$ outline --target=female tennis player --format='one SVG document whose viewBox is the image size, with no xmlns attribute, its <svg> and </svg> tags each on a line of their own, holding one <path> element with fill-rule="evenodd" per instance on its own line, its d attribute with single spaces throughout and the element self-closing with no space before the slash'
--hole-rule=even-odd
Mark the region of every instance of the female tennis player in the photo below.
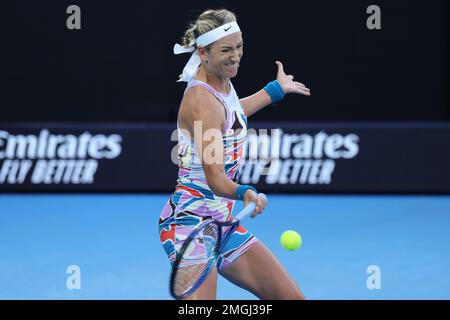
<svg viewBox="0 0 450 320">
<path fill-rule="evenodd" d="M 160 238 L 171 263 L 175 261 L 177 253 L 186 238 L 196 226 L 207 219 L 216 219 L 220 221 L 229 221 L 236 200 L 243 200 L 245 205 L 253 201 L 256 206 L 253 217 L 263 212 L 266 206 L 265 198 L 259 196 L 255 188 L 249 185 L 241 185 L 237 183 L 244 143 L 247 132 L 247 118 L 269 105 L 278 102 L 288 93 L 295 93 L 310 96 L 310 90 L 301 83 L 294 80 L 294 76 L 285 74 L 282 63 L 276 60 L 278 70 L 276 79 L 251 96 L 239 100 L 230 79 L 236 77 L 243 52 L 243 38 L 234 14 L 226 9 L 204 11 L 185 33 L 182 45 L 176 44 L 174 48 L 174 54 L 190 53 L 191 57 L 178 81 L 184 81 L 188 83 L 181 102 L 178 117 L 178 153 L 179 171 L 176 189 L 165 205 L 159 219 Z M 221 251 L 216 265 L 203 283 L 188 299 L 216 299 L 217 277 L 218 273 L 236 285 L 252 293 L 261 299 L 304 299 L 302 292 L 273 254 L 252 234 L 240 225 L 231 235 Z"/>
</svg>

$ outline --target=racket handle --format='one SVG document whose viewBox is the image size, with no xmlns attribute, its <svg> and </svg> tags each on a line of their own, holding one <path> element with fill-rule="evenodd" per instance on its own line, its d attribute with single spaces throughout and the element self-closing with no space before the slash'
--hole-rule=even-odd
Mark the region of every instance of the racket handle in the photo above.
<svg viewBox="0 0 450 320">
<path fill-rule="evenodd" d="M 256 206 L 254 202 L 252 202 L 249 204 L 234 217 L 236 218 L 234 219 L 241 220 L 247 217 L 255 210 Z M 258 195 L 259 197 L 263 196 L 264 198 L 266 197 L 263 193 L 259 193 Z"/>
</svg>

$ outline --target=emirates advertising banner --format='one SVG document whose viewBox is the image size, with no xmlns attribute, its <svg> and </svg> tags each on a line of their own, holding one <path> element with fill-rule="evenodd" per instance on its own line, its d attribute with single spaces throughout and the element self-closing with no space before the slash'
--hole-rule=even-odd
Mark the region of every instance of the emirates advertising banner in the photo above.
<svg viewBox="0 0 450 320">
<path fill-rule="evenodd" d="M 239 175 L 239 183 L 255 185 L 262 192 L 309 193 L 417 193 L 450 194 L 450 124 L 442 123 L 379 124 L 375 123 L 325 123 L 257 123 L 249 128 Z M 168 193 L 173 192 L 177 177 L 177 133 L 173 124 L 109 123 L 0 123 L 0 192 L 159 192 Z"/>
<path fill-rule="evenodd" d="M 100 123 L 79 124 L 44 123 L 42 124 L 16 124 L 0 125 L 0 191 L 69 191 L 128 192 L 163 191 L 173 188 L 177 173 L 176 168 L 171 162 L 171 128 L 165 125 L 139 124 L 110 124 Z"/>
</svg>

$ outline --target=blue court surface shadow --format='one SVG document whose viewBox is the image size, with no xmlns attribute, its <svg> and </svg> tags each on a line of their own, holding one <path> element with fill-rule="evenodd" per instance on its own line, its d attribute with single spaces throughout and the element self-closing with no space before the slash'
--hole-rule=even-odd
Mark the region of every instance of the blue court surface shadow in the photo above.
<svg viewBox="0 0 450 320">
<path fill-rule="evenodd" d="M 436 196 L 268 195 L 269 204 L 265 212 L 256 218 L 243 221 L 243 225 L 252 232 L 275 254 L 297 283 L 308 299 L 450 299 L 450 254 L 450 196 Z M 158 228 L 158 216 L 169 195 L 67 194 L 0 194 L 0 299 L 171 299 L 168 288 L 170 265 L 159 239 Z M 219 278 L 218 299 L 257 299 L 253 295 L 233 285 L 223 278 Z M 291 229 L 301 233 L 303 244 L 299 250 L 289 252 L 281 247 L 279 239 L 282 232 Z M 79 289 L 69 289 L 74 277 L 69 266 L 79 267 Z M 370 286 L 375 276 L 379 289 Z M 243 207 L 238 203 L 235 212 Z M 372 274 L 375 267 L 380 273 Z"/>
</svg>

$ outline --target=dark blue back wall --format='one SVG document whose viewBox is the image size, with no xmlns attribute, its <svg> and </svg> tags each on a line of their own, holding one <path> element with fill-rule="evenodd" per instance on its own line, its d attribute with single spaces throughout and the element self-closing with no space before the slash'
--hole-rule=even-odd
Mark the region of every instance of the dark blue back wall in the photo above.
<svg viewBox="0 0 450 320">
<path fill-rule="evenodd" d="M 251 1 L 78 1 L 29 1 L 17 0 L 12 4 L 1 5 L 6 28 L 1 45 L 4 65 L 0 73 L 2 88 L 0 96 L 0 121 L 174 121 L 185 85 L 175 82 L 189 55 L 173 56 L 172 51 L 174 43 L 179 40 L 189 22 L 205 9 L 224 7 L 236 12 L 245 42 L 244 55 L 238 77 L 233 81 L 241 97 L 253 93 L 275 77 L 276 69 L 275 60 L 280 59 L 285 65 L 285 70 L 310 87 L 313 97 L 289 96 L 278 106 L 256 115 L 254 120 L 303 121 L 450 121 L 449 100 L 449 70 L 448 55 L 449 6 L 446 0 L 398 0 L 394 1 L 380 0 L 375 3 L 381 7 L 382 30 L 371 31 L 366 28 L 366 9 L 373 1 L 279 0 L 271 4 Z M 66 7 L 74 3 L 81 7 L 82 30 L 70 31 L 66 28 Z"/>
</svg>

